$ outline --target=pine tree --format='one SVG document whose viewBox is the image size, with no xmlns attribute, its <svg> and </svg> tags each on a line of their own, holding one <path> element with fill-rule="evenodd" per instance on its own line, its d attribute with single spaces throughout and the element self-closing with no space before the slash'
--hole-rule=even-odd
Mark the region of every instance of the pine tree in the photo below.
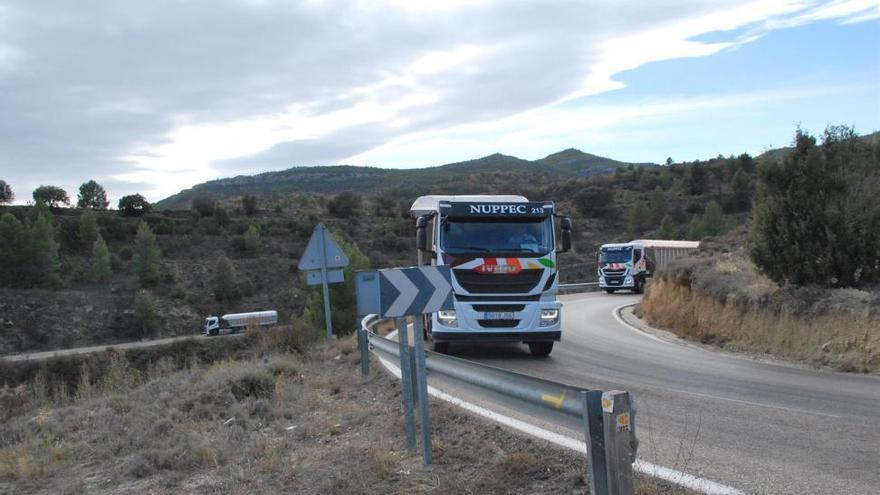
<svg viewBox="0 0 880 495">
<path fill-rule="evenodd" d="M 715 201 L 710 201 L 707 205 L 704 211 L 701 223 L 702 227 L 702 232 L 704 236 L 716 236 L 722 234 L 726 229 L 725 223 L 720 205 Z"/>
<path fill-rule="evenodd" d="M 636 236 L 640 235 L 642 231 L 646 229 L 648 225 L 650 215 L 648 210 L 641 202 L 637 202 L 630 212 L 628 227 L 631 235 Z"/>
<path fill-rule="evenodd" d="M 694 214 L 689 223 L 686 235 L 687 239 L 692 240 L 700 240 L 704 237 L 702 221 L 699 215 Z"/>
<path fill-rule="evenodd" d="M 261 238 L 259 230 L 255 225 L 251 225 L 248 229 L 244 235 L 244 243 L 245 251 L 249 253 L 256 253 L 259 249 Z"/>
<path fill-rule="evenodd" d="M 98 282 L 102 282 L 108 279 L 112 272 L 112 259 L 107 244 L 99 233 L 92 246 L 91 267 L 90 265 L 92 280 Z"/>
<path fill-rule="evenodd" d="M 751 202 L 751 188 L 748 174 L 743 169 L 739 168 L 734 174 L 731 180 L 731 187 L 733 194 L 731 203 L 736 212 L 746 210 Z"/>
<path fill-rule="evenodd" d="M 661 221 L 667 211 L 667 201 L 666 194 L 660 186 L 657 186 L 651 194 L 649 201 L 649 206 L 651 222 L 656 224 Z"/>
<path fill-rule="evenodd" d="M 155 330 L 157 317 L 155 308 L 156 304 L 155 299 L 151 293 L 147 290 L 142 289 L 137 292 L 134 301 L 134 327 L 140 334 L 141 338 L 145 338 Z"/>
<path fill-rule="evenodd" d="M 675 232 L 673 220 L 670 214 L 665 214 L 655 235 L 657 239 L 667 240 L 671 240 L 675 238 Z"/>
<path fill-rule="evenodd" d="M 217 261 L 215 269 L 214 286 L 214 292 L 215 298 L 223 303 L 228 303 L 237 297 L 238 291 L 235 269 L 231 261 L 225 256 L 221 256 Z"/>
<path fill-rule="evenodd" d="M 11 287 L 23 286 L 27 275 L 26 258 L 28 254 L 28 234 L 25 226 L 12 213 L 4 213 L 0 219 L 0 286 Z"/>
<path fill-rule="evenodd" d="M 97 221 L 95 216 L 91 211 L 87 211 L 80 217 L 77 231 L 77 235 L 80 245 L 84 251 L 92 247 L 94 243 L 99 236 L 99 231 Z"/>
<path fill-rule="evenodd" d="M 37 285 L 49 283 L 55 280 L 60 265 L 58 253 L 59 247 L 56 241 L 52 216 L 49 212 L 37 214 L 35 219 L 30 224 L 28 230 L 28 260 L 27 265 L 29 274 L 27 278 L 30 285 Z"/>
<path fill-rule="evenodd" d="M 151 284 L 157 280 L 159 273 L 159 262 L 161 254 L 159 249 L 156 244 L 156 238 L 149 226 L 144 222 L 140 222 L 135 239 L 133 258 L 135 271 L 138 276 L 141 286 Z"/>
</svg>

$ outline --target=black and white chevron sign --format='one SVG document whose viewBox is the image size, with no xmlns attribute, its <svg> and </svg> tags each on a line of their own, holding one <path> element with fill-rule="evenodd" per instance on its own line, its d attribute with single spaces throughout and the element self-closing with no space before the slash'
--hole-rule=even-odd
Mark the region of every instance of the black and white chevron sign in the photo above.
<svg viewBox="0 0 880 495">
<path fill-rule="evenodd" d="M 408 268 L 390 269 L 362 272 L 356 273 L 358 310 L 359 314 L 377 314 L 381 317 L 396 317 L 408 315 L 416 315 L 454 309 L 451 282 L 451 269 L 447 266 L 425 266 Z"/>
</svg>

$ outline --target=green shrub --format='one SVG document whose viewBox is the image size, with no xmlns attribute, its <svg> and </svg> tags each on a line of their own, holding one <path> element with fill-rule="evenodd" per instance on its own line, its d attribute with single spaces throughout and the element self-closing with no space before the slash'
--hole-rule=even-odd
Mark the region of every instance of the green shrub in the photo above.
<svg viewBox="0 0 880 495">
<path fill-rule="evenodd" d="M 880 145 L 860 140 L 848 127 L 828 127 L 820 147 L 815 138 L 800 130 L 796 133 L 794 150 L 780 161 L 763 165 L 759 170 L 751 227 L 749 252 L 752 259 L 762 272 L 778 283 L 815 284 L 836 287 L 858 286 L 880 281 L 880 161 Z"/>
</svg>

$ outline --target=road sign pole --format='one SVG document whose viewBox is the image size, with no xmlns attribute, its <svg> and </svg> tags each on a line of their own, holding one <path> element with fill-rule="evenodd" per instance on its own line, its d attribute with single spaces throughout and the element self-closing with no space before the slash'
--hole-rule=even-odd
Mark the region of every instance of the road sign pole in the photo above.
<svg viewBox="0 0 880 495">
<path fill-rule="evenodd" d="M 405 428 L 407 449 L 412 452 L 416 452 L 416 441 L 413 406 L 413 386 L 411 372 L 411 361 L 412 355 L 408 341 L 408 333 L 406 317 L 399 317 L 394 319 L 398 332 L 398 340 L 400 359 L 400 365 L 402 392 L 404 411 Z"/>
<path fill-rule="evenodd" d="M 321 225 L 321 232 L 319 232 L 319 243 L 322 285 L 324 306 L 324 310 L 326 329 L 326 339 L 327 341 L 331 340 L 333 336 L 332 329 L 332 323 L 328 282 L 327 277 L 326 254 L 326 248 L 324 240 L 324 236 L 326 235 L 326 228 Z"/>
<path fill-rule="evenodd" d="M 603 424 L 604 420 L 602 408 L 602 392 L 597 390 L 582 391 L 584 433 L 587 455 L 587 467 L 590 483 L 590 493 L 597 495 L 608 495 L 608 485 Z"/>
<path fill-rule="evenodd" d="M 423 315 L 415 315 L 413 324 L 415 365 L 419 407 L 421 432 L 422 438 L 423 460 L 425 465 L 431 464 L 432 460 L 431 431 L 429 413 L 429 398 L 427 390 L 427 385 L 424 340 L 424 324 Z"/>
</svg>

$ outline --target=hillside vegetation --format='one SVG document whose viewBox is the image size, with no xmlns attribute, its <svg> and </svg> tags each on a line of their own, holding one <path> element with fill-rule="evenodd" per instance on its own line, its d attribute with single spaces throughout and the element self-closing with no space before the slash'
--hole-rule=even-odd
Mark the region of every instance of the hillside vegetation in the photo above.
<svg viewBox="0 0 880 495">
<path fill-rule="evenodd" d="M 573 216 L 575 249 L 559 258 L 562 282 L 595 281 L 595 254 L 599 244 L 652 237 L 697 239 L 726 235 L 728 246 L 744 245 L 758 173 L 768 160 L 743 154 L 700 161 L 654 166 L 624 165 L 571 149 L 543 159 L 540 164 L 499 155 L 430 169 L 402 171 L 348 167 L 291 168 L 291 186 L 310 192 L 285 192 L 264 187 L 256 194 L 242 194 L 231 188 L 218 197 L 201 191 L 178 209 L 155 209 L 138 194 L 121 199 L 118 210 L 101 210 L 106 203 L 101 186 L 85 182 L 79 193 L 84 208 L 69 208 L 66 192 L 48 187 L 40 190 L 36 206 L 0 206 L 0 336 L 0 354 L 197 333 L 206 315 L 267 309 L 278 310 L 284 323 L 304 318 L 317 327 L 324 325 L 319 290 L 305 285 L 295 267 L 316 222 L 326 223 L 353 261 L 346 274 L 347 283 L 331 286 L 335 328 L 344 334 L 355 327 L 352 273 L 357 269 L 413 265 L 415 261 L 413 222 L 407 211 L 419 190 L 441 193 L 522 194 L 534 200 L 556 200 L 559 212 Z M 403 177 L 371 189 L 369 181 L 350 174 Z M 329 192 L 322 193 L 304 176 L 319 176 Z M 612 173 L 586 175 L 609 165 Z M 227 180 L 248 183 L 251 177 Z M 265 184 L 284 182 L 276 176 Z M 359 183 L 358 194 L 347 189 Z"/>
<path fill-rule="evenodd" d="M 880 140 L 859 138 L 847 127 L 828 127 L 819 144 L 815 138 L 799 130 L 795 137 L 795 148 L 760 167 L 747 244 L 728 237 L 707 243 L 699 257 L 679 261 L 656 275 L 641 304 L 641 313 L 652 323 L 697 341 L 753 352 L 767 353 L 848 371 L 874 372 L 880 370 Z"/>
</svg>

